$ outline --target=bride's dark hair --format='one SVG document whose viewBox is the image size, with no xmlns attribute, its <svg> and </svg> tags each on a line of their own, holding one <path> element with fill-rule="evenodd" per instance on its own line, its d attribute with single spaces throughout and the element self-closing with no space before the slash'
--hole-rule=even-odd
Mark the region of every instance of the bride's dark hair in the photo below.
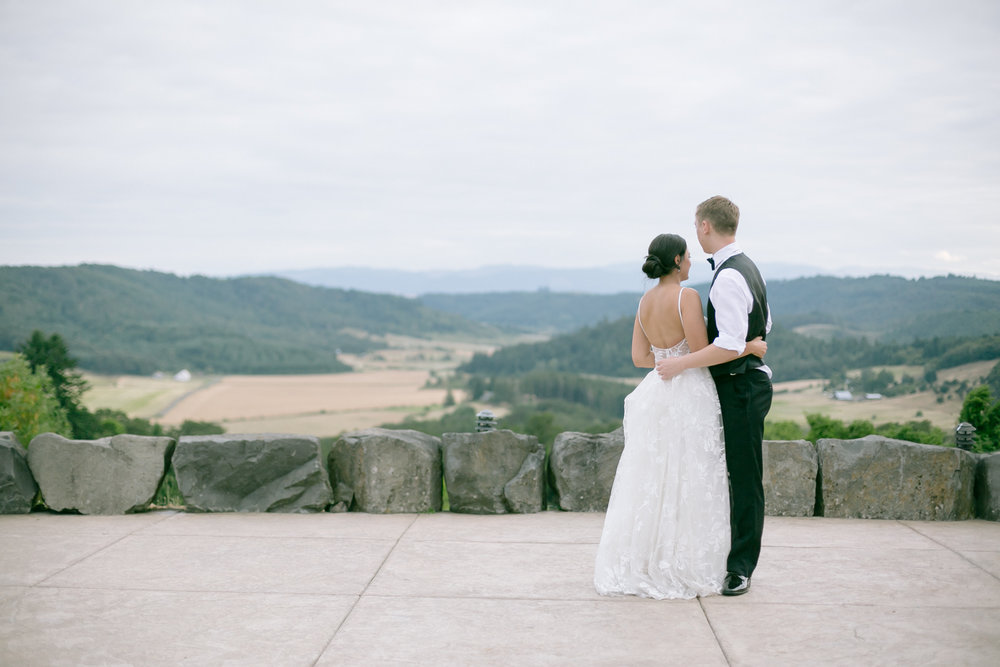
<svg viewBox="0 0 1000 667">
<path fill-rule="evenodd" d="M 648 250 L 648 254 L 642 267 L 642 271 L 652 280 L 668 274 L 680 267 L 675 258 L 686 255 L 687 245 L 684 238 L 675 234 L 660 234 L 651 241 Z"/>
</svg>

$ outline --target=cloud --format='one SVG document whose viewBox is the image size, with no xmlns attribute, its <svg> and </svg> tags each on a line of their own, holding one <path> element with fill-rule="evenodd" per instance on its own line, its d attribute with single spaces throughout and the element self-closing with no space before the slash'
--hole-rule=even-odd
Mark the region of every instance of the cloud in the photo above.
<svg viewBox="0 0 1000 667">
<path fill-rule="evenodd" d="M 942 262 L 953 263 L 962 262 L 966 260 L 965 256 L 954 255 L 946 250 L 942 250 L 934 253 L 934 258 Z"/>
<path fill-rule="evenodd" d="M 741 241 L 763 261 L 816 262 L 833 269 L 842 256 L 884 270 L 884 250 L 903 241 L 916 257 L 937 252 L 937 228 L 963 240 L 949 251 L 970 271 L 992 271 L 1000 226 L 981 213 L 1000 210 L 1000 6 L 986 0 L 949 3 L 882 1 L 864 4 L 718 1 L 688 6 L 648 1 L 459 3 L 439 2 L 140 3 L 51 1 L 0 4 L 0 264 L 96 261 L 216 273 L 326 265 L 461 267 L 500 263 L 595 267 L 633 259 L 662 230 L 687 234 L 694 204 L 712 194 L 729 194 L 742 208 Z"/>
</svg>

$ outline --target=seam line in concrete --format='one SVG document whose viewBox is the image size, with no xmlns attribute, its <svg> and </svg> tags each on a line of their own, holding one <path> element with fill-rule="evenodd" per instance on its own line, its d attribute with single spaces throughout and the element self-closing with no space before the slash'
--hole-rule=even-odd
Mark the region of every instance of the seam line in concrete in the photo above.
<svg viewBox="0 0 1000 667">
<path fill-rule="evenodd" d="M 440 600 L 485 600 L 507 602 L 547 602 L 617 604 L 635 604 L 634 600 L 641 604 L 657 604 L 690 605 L 697 601 L 702 606 L 701 597 L 694 600 L 654 600 L 632 596 L 606 597 L 602 596 L 594 598 L 540 597 L 482 595 L 450 595 L 366 593 L 364 597 L 374 599 L 417 599 Z M 740 604 L 757 606 L 780 607 L 811 607 L 822 608 L 837 607 L 889 608 L 896 609 L 902 606 L 896 601 L 889 601 L 885 603 L 845 602 L 841 601 L 828 603 L 795 601 L 779 602 L 770 601 L 758 602 L 748 600 Z M 1000 610 L 1000 605 L 978 606 L 948 606 L 936 604 L 906 604 L 906 608 L 923 609 L 960 610 L 978 611 L 995 609 Z M 710 596 L 713 600 L 721 596 Z"/>
<path fill-rule="evenodd" d="M 243 540 L 250 539 L 260 541 L 273 541 L 286 542 L 290 540 L 319 540 L 351 542 L 370 542 L 395 543 L 394 537 L 374 538 L 333 536 L 286 535 L 234 534 L 175 533 L 148 533 L 148 534 L 133 535 L 138 538 L 148 538 L 155 539 L 168 537 L 175 538 L 193 538 L 201 540 L 217 540 L 230 539 Z"/>
<path fill-rule="evenodd" d="M 413 538 L 407 541 L 414 543 L 427 543 L 444 544 L 448 543 L 465 544 L 491 544 L 514 545 L 543 545 L 566 546 L 591 546 L 599 544 L 599 542 L 577 542 L 571 541 L 537 540 L 533 541 L 523 540 L 479 539 L 459 539 L 437 538 L 430 537 L 428 538 Z"/>
<path fill-rule="evenodd" d="M 140 531 L 148 527 L 146 526 L 140 526 L 126 533 L 117 539 L 105 545 L 94 551 L 84 555 L 72 561 L 63 567 L 51 573 L 40 580 L 30 585 L 32 587 L 41 586 L 47 581 L 73 567 L 81 562 L 94 556 L 112 547 L 122 541 L 135 535 Z M 173 517 L 173 514 L 168 514 L 151 525 L 155 525 Z"/>
<path fill-rule="evenodd" d="M 347 612 L 317 656 L 312 665 L 314 667 L 326 652 L 342 628 L 353 614 L 359 602 L 365 595 L 372 582 L 376 579 L 390 557 L 406 534 L 412 527 L 420 514 L 416 514 L 404 530 L 400 533 L 392 547 L 388 551 L 376 571 L 368 581 Z"/>
<path fill-rule="evenodd" d="M 720 651 L 727 665 L 733 665 L 722 643 L 705 607 L 702 602 L 702 597 L 696 598 L 699 607 L 706 621 Z"/>
<path fill-rule="evenodd" d="M 408 541 L 415 543 L 425 543 L 429 542 L 436 543 L 482 544 L 526 545 L 565 545 L 588 546 L 595 546 L 600 543 L 597 541 L 572 541 L 538 540 L 534 541 L 522 540 L 482 539 L 440 539 L 432 538 L 413 538 Z"/>
<path fill-rule="evenodd" d="M 213 595 L 266 596 L 283 596 L 329 598 L 348 598 L 357 597 L 357 593 L 350 592 L 334 593 L 320 593 L 312 592 L 263 590 L 259 591 L 226 589 L 166 588 L 126 587 L 118 587 L 87 585 L 74 586 L 62 584 L 58 585 L 40 585 L 31 586 L 0 586 L 0 592 L 5 588 L 34 588 L 47 591 L 108 591 L 128 593 L 157 593 L 191 595 L 199 595 L 208 594 Z"/>
<path fill-rule="evenodd" d="M 901 521 L 900 523 L 925 538 L 939 545 L 945 549 L 955 554 L 963 560 L 998 581 L 1000 581 L 1000 577 L 986 569 L 977 563 L 973 561 L 960 552 L 948 545 L 938 540 L 933 537 L 922 532 L 913 526 Z"/>
</svg>

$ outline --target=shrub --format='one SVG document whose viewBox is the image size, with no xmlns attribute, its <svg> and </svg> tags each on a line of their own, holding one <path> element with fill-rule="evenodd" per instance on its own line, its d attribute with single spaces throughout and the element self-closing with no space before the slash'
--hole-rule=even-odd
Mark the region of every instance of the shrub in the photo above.
<svg viewBox="0 0 1000 667">
<path fill-rule="evenodd" d="M 58 402 L 51 380 L 42 368 L 34 373 L 23 356 L 18 355 L 0 366 L 0 430 L 14 432 L 26 448 L 35 435 L 45 432 L 51 432 L 70 437 L 72 436 L 71 427 L 65 411 Z"/>
</svg>

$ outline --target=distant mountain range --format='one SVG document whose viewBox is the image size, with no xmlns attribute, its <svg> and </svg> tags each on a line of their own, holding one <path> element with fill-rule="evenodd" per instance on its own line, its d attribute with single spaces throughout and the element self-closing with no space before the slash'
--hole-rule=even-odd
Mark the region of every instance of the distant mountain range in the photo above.
<svg viewBox="0 0 1000 667">
<path fill-rule="evenodd" d="M 817 277 L 768 281 L 768 293 L 773 321 L 786 327 L 818 338 L 862 337 L 901 341 L 936 337 L 971 336 L 1000 333 L 1000 282 L 954 276 L 912 279 L 890 276 L 874 276 L 863 278 Z M 419 298 L 425 305 L 473 320 L 511 330 L 563 333 L 604 320 L 634 315 L 641 291 L 612 294 L 583 294 L 538 291 L 471 294 L 427 294 Z M 701 292 L 703 301 L 707 298 L 708 283 L 690 285 Z"/>
<path fill-rule="evenodd" d="M 642 292 L 653 283 L 641 273 L 640 264 L 618 264 L 601 267 L 567 268 L 551 268 L 534 266 L 496 265 L 464 270 L 429 270 L 423 271 L 389 270 L 358 267 L 324 268 L 286 270 L 267 274 L 317 286 L 410 296 L 429 294 L 472 294 L 477 293 L 550 291 L 555 292 L 597 294 L 611 294 L 625 292 Z M 774 263 L 760 265 L 768 281 L 820 275 L 823 270 L 803 264 Z M 693 262 L 689 285 L 711 280 L 711 270 L 706 261 Z"/>
</svg>

